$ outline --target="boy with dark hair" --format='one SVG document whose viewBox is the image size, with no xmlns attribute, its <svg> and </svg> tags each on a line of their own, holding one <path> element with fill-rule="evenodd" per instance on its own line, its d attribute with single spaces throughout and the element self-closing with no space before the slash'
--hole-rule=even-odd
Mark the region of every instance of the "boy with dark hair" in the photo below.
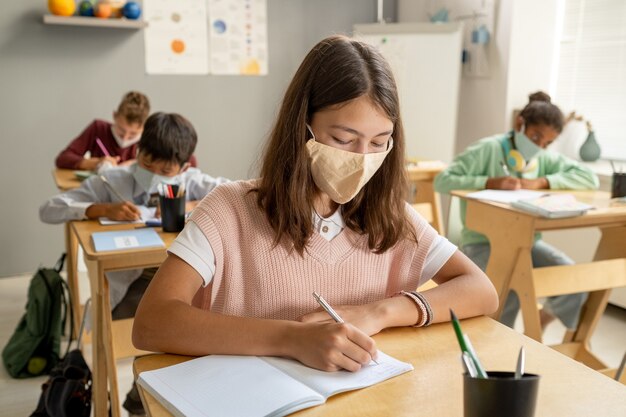
<svg viewBox="0 0 626 417">
<path fill-rule="evenodd" d="M 184 184 L 186 192 L 186 211 L 191 211 L 203 197 L 220 184 L 229 181 L 224 178 L 214 178 L 189 165 L 189 160 L 193 153 L 197 142 L 197 134 L 190 122 L 180 115 L 172 113 L 155 113 L 147 119 L 138 147 L 137 162 L 127 167 L 117 167 L 101 172 L 111 186 L 109 186 L 98 176 L 93 176 L 84 181 L 79 188 L 56 195 L 45 202 L 39 209 L 40 219 L 46 223 L 56 224 L 74 220 L 91 219 L 106 217 L 113 220 L 129 221 L 141 219 L 140 206 L 154 205 L 158 183 L 171 183 Z M 142 269 L 107 273 L 110 286 L 111 305 L 114 319 L 133 316 L 137 305 L 133 302 L 129 305 L 120 302 L 133 295 L 127 293 L 130 287 L 142 274 Z M 115 192 L 124 197 L 124 201 L 120 201 Z"/>
<path fill-rule="evenodd" d="M 93 176 L 84 181 L 79 188 L 56 195 L 45 202 L 39 209 L 40 218 L 43 222 L 55 224 L 76 220 L 104 217 L 114 220 L 138 220 L 141 216 L 140 206 L 149 206 L 155 204 L 158 183 L 184 184 L 186 192 L 186 212 L 191 211 L 203 197 L 219 185 L 230 180 L 221 177 L 214 178 L 189 165 L 197 142 L 197 134 L 191 123 L 180 115 L 173 113 L 163 113 L 159 112 L 152 115 L 147 119 L 138 144 L 136 162 L 129 166 L 120 166 L 102 171 L 101 175 L 105 177 L 110 186 L 104 183 L 100 176 Z M 106 274 L 109 284 L 113 320 L 133 317 L 140 300 L 157 268 L 108 272 Z M 123 406 L 133 414 L 142 414 L 143 409 L 134 384 Z M 125 200 L 120 202 L 116 192 Z"/>
</svg>

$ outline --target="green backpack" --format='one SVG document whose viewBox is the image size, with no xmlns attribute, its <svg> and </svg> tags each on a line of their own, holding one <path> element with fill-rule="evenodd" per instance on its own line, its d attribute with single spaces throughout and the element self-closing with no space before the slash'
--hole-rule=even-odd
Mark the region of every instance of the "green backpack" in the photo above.
<svg viewBox="0 0 626 417">
<path fill-rule="evenodd" d="M 2 351 L 3 362 L 9 374 L 15 378 L 24 378 L 47 374 L 60 361 L 60 340 L 64 331 L 69 308 L 71 324 L 71 304 L 69 300 L 69 290 L 66 283 L 60 274 L 65 258 L 64 253 L 53 268 L 39 268 L 30 282 L 25 313 L 18 324 L 14 333 Z"/>
</svg>

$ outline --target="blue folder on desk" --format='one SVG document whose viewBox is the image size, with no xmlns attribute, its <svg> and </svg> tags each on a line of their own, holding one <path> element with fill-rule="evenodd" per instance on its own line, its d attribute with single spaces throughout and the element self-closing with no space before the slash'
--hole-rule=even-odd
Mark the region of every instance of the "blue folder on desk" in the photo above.
<svg viewBox="0 0 626 417">
<path fill-rule="evenodd" d="M 97 252 L 118 250 L 154 247 L 165 247 L 164 243 L 158 234 L 154 229 L 135 229 L 116 231 L 97 232 L 92 234 L 92 241 Z"/>
</svg>

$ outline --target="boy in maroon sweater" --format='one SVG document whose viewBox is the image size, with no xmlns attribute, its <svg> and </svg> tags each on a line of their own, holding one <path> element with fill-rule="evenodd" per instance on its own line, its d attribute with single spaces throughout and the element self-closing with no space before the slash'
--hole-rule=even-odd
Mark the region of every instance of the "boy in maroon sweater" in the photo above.
<svg viewBox="0 0 626 417">
<path fill-rule="evenodd" d="M 96 119 L 56 157 L 56 166 L 59 168 L 89 170 L 95 170 L 104 163 L 113 166 L 120 164 L 127 164 L 135 160 L 136 152 L 136 145 L 140 138 L 144 123 L 150 113 L 150 106 L 148 98 L 142 93 L 132 91 L 125 94 L 117 109 L 113 114 L 113 123 Z M 90 158 L 85 158 L 86 152 L 90 152 Z"/>
</svg>

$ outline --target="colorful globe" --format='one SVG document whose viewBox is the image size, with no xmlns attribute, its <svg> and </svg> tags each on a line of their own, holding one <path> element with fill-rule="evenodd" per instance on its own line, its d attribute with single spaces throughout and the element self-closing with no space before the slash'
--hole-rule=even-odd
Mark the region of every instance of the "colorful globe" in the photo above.
<svg viewBox="0 0 626 417">
<path fill-rule="evenodd" d="M 79 5 L 79 15 L 82 16 L 93 17 L 94 15 L 94 7 L 91 1 L 90 1 L 84 0 L 86 1 L 82 1 Z"/>
<path fill-rule="evenodd" d="M 122 10 L 122 15 L 128 19 L 135 20 L 139 18 L 141 14 L 141 10 L 140 5 L 136 2 L 132 1 L 128 1 L 124 6 Z"/>
</svg>

